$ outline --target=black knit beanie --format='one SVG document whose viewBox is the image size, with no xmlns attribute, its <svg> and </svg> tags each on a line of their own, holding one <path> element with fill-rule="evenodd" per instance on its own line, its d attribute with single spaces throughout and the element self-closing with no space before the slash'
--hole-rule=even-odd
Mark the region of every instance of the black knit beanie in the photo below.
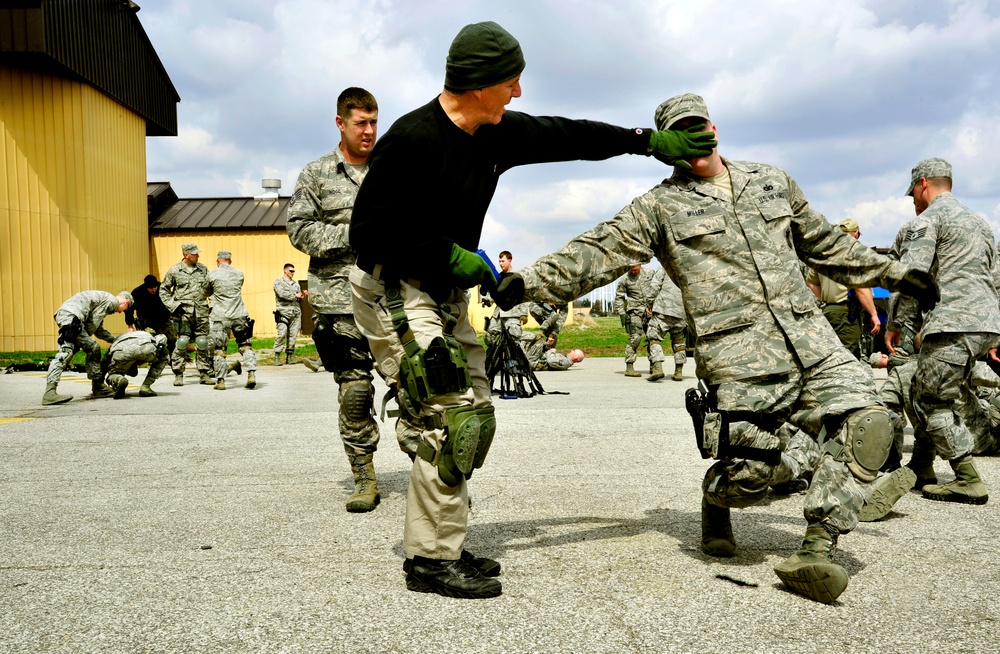
<svg viewBox="0 0 1000 654">
<path fill-rule="evenodd" d="M 512 79 L 523 71 L 525 63 L 519 43 L 512 35 L 495 22 L 489 21 L 464 26 L 450 45 L 446 66 L 445 88 L 460 91 L 479 89 L 497 84 Z"/>
</svg>

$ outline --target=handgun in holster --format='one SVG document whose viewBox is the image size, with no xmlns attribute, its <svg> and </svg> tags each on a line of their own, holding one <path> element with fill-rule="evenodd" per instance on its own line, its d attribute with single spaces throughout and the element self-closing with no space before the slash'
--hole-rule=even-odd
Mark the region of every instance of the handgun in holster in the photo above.
<svg viewBox="0 0 1000 654">
<path fill-rule="evenodd" d="M 471 387 L 471 377 L 468 370 L 467 357 L 464 348 L 452 334 L 457 321 L 447 310 L 441 312 L 445 325 L 442 335 L 434 338 L 426 349 L 419 346 L 410 327 L 404 311 L 401 288 L 397 283 L 385 280 L 386 299 L 395 330 L 405 350 L 400 363 L 400 381 L 411 398 L 421 403 L 436 395 L 453 392 L 461 392 Z"/>
<path fill-rule="evenodd" d="M 729 422 L 740 421 L 750 422 L 767 431 L 776 432 L 781 422 L 772 416 L 767 416 L 751 411 L 730 411 L 720 410 L 717 405 L 716 388 L 708 386 L 705 380 L 700 379 L 696 388 L 688 389 L 685 394 L 685 406 L 692 419 L 695 429 L 696 442 L 702 458 L 719 460 L 727 458 L 738 458 L 762 461 L 770 465 L 779 465 L 781 458 L 781 450 L 776 448 L 768 449 L 731 444 Z"/>
<path fill-rule="evenodd" d="M 59 327 L 59 335 L 57 340 L 59 344 L 65 343 L 74 344 L 82 332 L 82 325 L 79 319 L 75 315 L 71 322 L 67 325 L 63 325 Z"/>
</svg>

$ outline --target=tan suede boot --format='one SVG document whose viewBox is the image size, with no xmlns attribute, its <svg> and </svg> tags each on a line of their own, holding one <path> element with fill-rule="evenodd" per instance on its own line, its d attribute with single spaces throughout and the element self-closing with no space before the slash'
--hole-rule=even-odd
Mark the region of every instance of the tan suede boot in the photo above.
<svg viewBox="0 0 1000 654">
<path fill-rule="evenodd" d="M 51 405 L 64 403 L 71 400 L 73 396 L 57 394 L 57 383 L 47 383 L 45 391 L 42 401 L 42 405 Z"/>
<path fill-rule="evenodd" d="M 380 500 L 372 459 L 372 454 L 348 456 L 355 481 L 355 492 L 347 499 L 346 508 L 347 512 L 367 512 L 373 510 Z"/>
<path fill-rule="evenodd" d="M 837 547 L 837 536 L 822 525 L 814 524 L 808 527 L 801 548 L 790 557 L 774 568 L 776 575 L 793 591 L 815 601 L 823 603 L 833 603 L 846 588 L 849 582 L 849 576 L 844 568 L 833 562 Z"/>
<path fill-rule="evenodd" d="M 982 505 L 987 503 L 989 497 L 986 485 L 982 481 L 970 454 L 950 462 L 956 475 L 956 480 L 943 485 L 931 484 L 923 487 L 923 496 L 928 499 L 977 505 Z"/>
</svg>

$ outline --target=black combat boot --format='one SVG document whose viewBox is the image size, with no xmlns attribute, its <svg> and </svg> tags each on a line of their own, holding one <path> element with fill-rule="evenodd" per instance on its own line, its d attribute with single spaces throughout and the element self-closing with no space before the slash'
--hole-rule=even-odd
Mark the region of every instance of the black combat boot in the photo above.
<svg viewBox="0 0 1000 654">
<path fill-rule="evenodd" d="M 415 556 L 410 563 L 406 576 L 407 589 L 416 592 L 436 593 L 444 596 L 463 599 L 476 599 L 496 597 L 502 594 L 502 583 L 494 578 L 485 576 L 482 572 L 468 562 L 465 557 L 455 560 L 438 560 Z"/>
<path fill-rule="evenodd" d="M 711 504 L 703 496 L 701 513 L 702 531 L 702 541 L 701 548 L 703 552 L 713 557 L 730 558 L 736 556 L 736 545 L 731 526 L 730 509 Z"/>
<path fill-rule="evenodd" d="M 477 557 L 467 550 L 463 550 L 460 558 L 468 564 L 479 571 L 484 577 L 495 577 L 501 575 L 501 564 L 497 561 L 484 557 Z M 412 570 L 413 563 L 413 559 L 405 559 L 403 565 L 404 572 L 408 573 Z"/>
</svg>

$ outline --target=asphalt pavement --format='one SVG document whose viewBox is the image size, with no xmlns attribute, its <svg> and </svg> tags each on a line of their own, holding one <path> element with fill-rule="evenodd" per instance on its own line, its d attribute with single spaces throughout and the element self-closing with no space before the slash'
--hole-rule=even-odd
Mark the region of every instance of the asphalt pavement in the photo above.
<svg viewBox="0 0 1000 654">
<path fill-rule="evenodd" d="M 884 521 L 864 524 L 841 538 L 837 559 L 852 579 L 837 603 L 822 605 L 787 591 L 771 570 L 798 547 L 804 531 L 800 495 L 772 499 L 732 514 L 740 555 L 720 561 L 700 553 L 700 482 L 708 464 L 697 452 L 682 393 L 694 384 L 692 360 L 682 383 L 625 378 L 623 359 L 588 359 L 568 371 L 538 373 L 545 390 L 568 392 L 507 401 L 496 398 L 498 431 L 486 465 L 469 481 L 473 503 L 467 549 L 502 562 L 503 595 L 490 600 L 457 600 L 405 590 L 401 539 L 410 461 L 397 447 L 391 422 L 384 422 L 375 464 L 383 502 L 371 513 L 347 514 L 343 504 L 354 485 L 337 430 L 337 388 L 330 374 L 310 372 L 301 365 L 259 368 L 256 390 L 242 389 L 243 377 L 230 376 L 226 392 L 198 383 L 190 369 L 185 387 L 172 387 L 169 373 L 154 385 L 159 397 L 139 399 L 135 382 L 125 400 L 85 399 L 90 385 L 81 373 L 66 373 L 58 391 L 76 396 L 68 404 L 43 407 L 44 372 L 0 375 L 0 652 L 352 652 L 998 652 L 1000 459 L 977 459 L 977 465 L 997 497 L 978 507 L 928 501 L 911 491 Z M 953 478 L 946 461 L 935 462 L 939 480 Z"/>
</svg>

